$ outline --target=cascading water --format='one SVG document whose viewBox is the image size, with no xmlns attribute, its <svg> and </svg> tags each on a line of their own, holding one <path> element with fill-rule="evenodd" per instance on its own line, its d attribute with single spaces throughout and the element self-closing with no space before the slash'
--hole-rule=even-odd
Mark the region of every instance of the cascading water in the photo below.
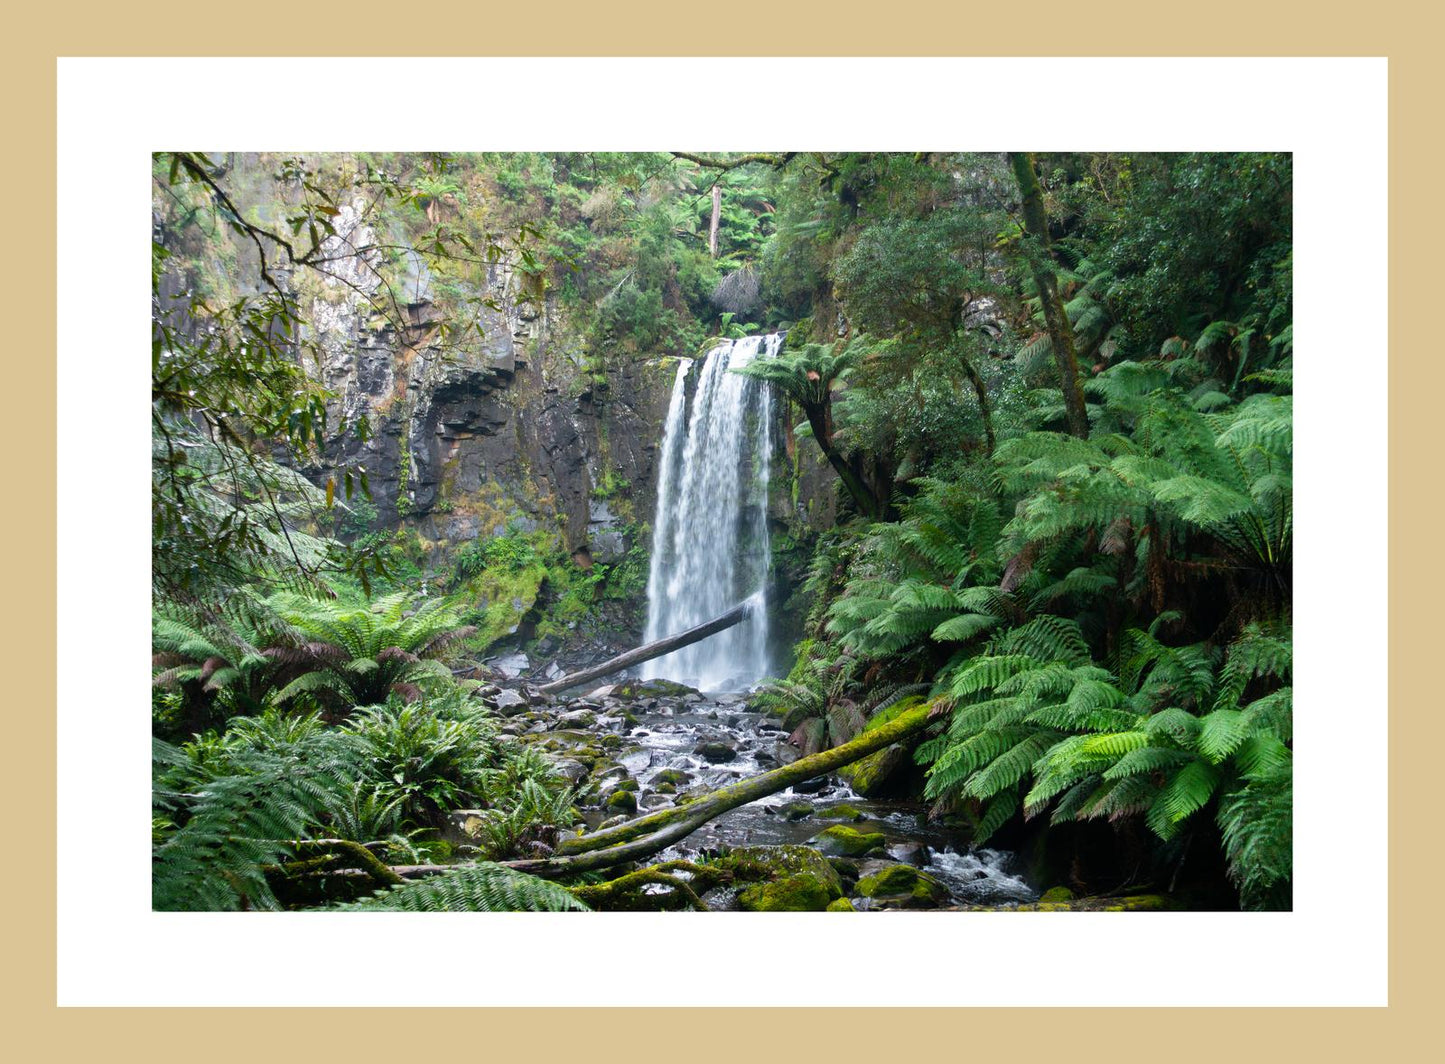
<svg viewBox="0 0 1445 1064">
<path fill-rule="evenodd" d="M 775 356 L 783 338 L 781 333 L 720 343 L 700 363 L 686 360 L 679 366 L 665 424 L 648 591 L 647 642 L 659 639 L 713 619 L 744 600 L 753 599 L 749 617 L 736 626 L 643 665 L 643 676 L 687 682 L 703 690 L 738 690 L 768 675 L 765 588 L 770 556 L 766 513 L 769 482 L 771 399 L 767 385 L 730 371 L 760 356 Z"/>
</svg>

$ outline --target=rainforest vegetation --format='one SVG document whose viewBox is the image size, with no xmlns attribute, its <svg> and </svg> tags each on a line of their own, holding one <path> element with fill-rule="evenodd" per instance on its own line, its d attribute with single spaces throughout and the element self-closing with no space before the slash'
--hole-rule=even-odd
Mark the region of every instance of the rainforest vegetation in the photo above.
<svg viewBox="0 0 1445 1064">
<path fill-rule="evenodd" d="M 572 910 L 677 909 L 967 908 L 918 860 L 879 861 L 904 815 L 977 851 L 1006 850 L 1032 889 L 1009 908 L 1290 908 L 1292 871 L 1292 159 L 1286 154 L 645 153 L 249 155 L 161 152 L 153 165 L 153 898 L 156 909 Z M 568 653 L 637 645 L 647 596 L 652 488 L 673 366 L 728 340 L 776 333 L 779 348 L 736 371 L 770 389 L 779 422 L 771 505 L 774 628 L 789 635 L 773 681 L 732 701 L 692 703 L 718 716 L 760 713 L 794 752 L 769 770 L 707 790 L 684 772 L 628 769 L 629 738 L 700 696 L 654 680 L 562 695 L 539 688 L 576 667 Z M 845 804 L 777 806 L 770 817 L 830 825 L 801 845 L 676 847 L 727 810 L 834 773 L 896 819 Z M 508 658 L 562 661 L 551 676 L 517 671 Z M 584 476 L 576 514 L 562 501 L 571 475 Z"/>
</svg>

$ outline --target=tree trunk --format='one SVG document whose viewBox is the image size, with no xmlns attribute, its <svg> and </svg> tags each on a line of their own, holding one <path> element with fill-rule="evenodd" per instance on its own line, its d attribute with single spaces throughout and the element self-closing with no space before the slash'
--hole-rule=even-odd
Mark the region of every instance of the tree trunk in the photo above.
<svg viewBox="0 0 1445 1064">
<path fill-rule="evenodd" d="M 608 660 L 599 665 L 568 675 L 537 689 L 544 694 L 556 694 L 571 688 L 625 669 L 691 644 L 735 625 L 747 618 L 754 606 L 750 599 L 740 604 L 719 617 L 674 635 L 649 643 Z"/>
<path fill-rule="evenodd" d="M 704 824 L 730 810 L 812 778 L 824 775 L 922 731 L 932 720 L 934 705 L 927 701 L 904 712 L 895 719 L 840 746 L 798 760 L 793 763 L 729 785 L 685 805 L 643 816 L 619 826 L 564 841 L 558 848 L 559 855 L 551 858 L 505 862 L 509 867 L 541 877 L 553 877 L 595 870 L 645 858 L 684 838 Z"/>
<path fill-rule="evenodd" d="M 987 455 L 991 456 L 995 450 L 996 440 L 993 426 L 991 405 L 989 400 L 985 382 L 970 358 L 964 356 L 961 362 L 976 394 L 985 433 Z"/>
<path fill-rule="evenodd" d="M 801 403 L 815 439 L 827 460 L 839 476 L 847 492 L 853 499 L 862 514 L 872 520 L 880 520 L 884 515 L 886 500 L 871 488 L 862 474 L 841 452 L 833 443 L 832 417 L 827 398 L 820 404 L 806 402 Z"/>
<path fill-rule="evenodd" d="M 1033 157 L 1028 153 L 1009 153 L 1014 173 L 1020 189 L 1025 227 L 1036 246 L 1029 251 L 1030 266 L 1039 292 L 1043 315 L 1058 368 L 1070 433 L 1081 438 L 1087 438 L 1089 430 L 1072 330 L 1060 297 L 1056 275 L 1052 265 L 1051 248 L 1041 189 L 1034 170 Z"/>
<path fill-rule="evenodd" d="M 718 251 L 718 235 L 720 219 L 722 192 L 720 184 L 714 183 L 711 193 L 712 199 L 712 206 L 709 230 L 708 246 L 711 257 L 716 258 Z"/>
</svg>

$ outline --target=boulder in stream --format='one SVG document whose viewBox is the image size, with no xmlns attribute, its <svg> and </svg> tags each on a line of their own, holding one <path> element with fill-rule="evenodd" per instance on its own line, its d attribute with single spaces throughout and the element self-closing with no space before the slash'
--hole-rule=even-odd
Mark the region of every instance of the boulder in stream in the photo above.
<svg viewBox="0 0 1445 1064">
<path fill-rule="evenodd" d="M 810 844 L 828 856 L 859 857 L 874 851 L 883 849 L 886 840 L 882 833 L 872 832 L 862 832 L 850 827 L 835 825 L 824 830 L 810 840 Z"/>
<path fill-rule="evenodd" d="M 695 689 L 679 683 L 663 679 L 630 680 L 613 686 L 610 692 L 611 697 L 631 700 L 658 697 L 694 695 L 698 694 Z"/>
<path fill-rule="evenodd" d="M 636 813 L 638 806 L 636 794 L 631 790 L 618 789 L 607 798 L 604 808 L 611 813 L 620 813 L 631 814 Z"/>
<path fill-rule="evenodd" d="M 737 750 L 732 744 L 719 741 L 706 741 L 698 744 L 694 749 L 695 753 L 711 763 L 721 763 L 733 761 L 737 756 Z"/>
<path fill-rule="evenodd" d="M 864 798 L 875 798 L 887 793 L 894 777 L 912 766 L 912 753 L 907 743 L 887 747 L 838 770 L 838 776 Z"/>
<path fill-rule="evenodd" d="M 944 884 L 929 874 L 908 864 L 897 863 L 889 865 L 859 880 L 855 888 L 856 894 L 870 899 L 875 908 L 934 908 L 949 901 L 950 892 Z"/>
<path fill-rule="evenodd" d="M 803 845 L 738 847 L 719 862 L 731 870 L 738 881 L 755 880 L 738 893 L 738 906 L 749 911 L 824 911 L 832 900 L 842 896 L 842 884 L 838 874 L 818 851 Z"/>
</svg>

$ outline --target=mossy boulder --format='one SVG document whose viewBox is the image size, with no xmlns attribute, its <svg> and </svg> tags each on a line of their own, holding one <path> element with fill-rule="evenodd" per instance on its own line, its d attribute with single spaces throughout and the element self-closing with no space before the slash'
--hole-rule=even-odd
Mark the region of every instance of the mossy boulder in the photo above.
<svg viewBox="0 0 1445 1064">
<path fill-rule="evenodd" d="M 821 819 L 847 821 L 860 821 L 866 819 L 866 814 L 853 805 L 845 803 L 816 811 L 817 817 Z"/>
<path fill-rule="evenodd" d="M 781 878 L 767 883 L 755 884 L 744 889 L 738 894 L 738 901 L 741 908 L 748 911 L 824 911 L 832 899 L 826 885 L 815 876 L 806 873 Z"/>
<path fill-rule="evenodd" d="M 618 789 L 611 793 L 605 803 L 605 809 L 610 812 L 631 814 L 637 812 L 637 797 L 633 791 Z"/>
<path fill-rule="evenodd" d="M 814 812 L 814 808 L 809 802 L 799 801 L 788 804 L 777 811 L 789 821 L 798 821 L 811 816 Z"/>
<path fill-rule="evenodd" d="M 610 697 L 622 699 L 634 699 L 679 696 L 697 693 L 695 689 L 679 683 L 663 679 L 642 680 L 628 681 L 613 687 L 610 693 Z"/>
<path fill-rule="evenodd" d="M 1038 900 L 1043 903 L 1059 903 L 1072 901 L 1075 897 L 1074 892 L 1066 886 L 1057 886 L 1045 891 Z"/>
<path fill-rule="evenodd" d="M 866 798 L 874 798 L 886 793 L 894 776 L 912 764 L 911 751 L 906 744 L 900 745 L 895 744 L 850 764 L 838 768 L 837 775 L 851 786 L 854 791 Z"/>
<path fill-rule="evenodd" d="M 839 824 L 826 829 L 808 841 L 826 856 L 859 857 L 883 848 L 885 844 L 885 837 L 882 833 L 870 832 L 862 832 Z"/>
<path fill-rule="evenodd" d="M 946 886 L 931 875 L 907 864 L 892 864 L 859 880 L 854 889 L 858 895 L 891 907 L 923 908 L 935 907 L 948 901 L 950 894 Z"/>
<path fill-rule="evenodd" d="M 671 784 L 675 786 L 684 785 L 692 780 L 690 774 L 680 769 L 668 768 L 657 773 L 652 777 L 654 784 Z"/>
<path fill-rule="evenodd" d="M 751 911 L 824 911 L 830 902 L 842 896 L 842 883 L 837 873 L 817 850 L 803 846 L 802 845 L 743 847 L 734 850 L 719 862 L 739 882 L 753 881 L 740 891 L 737 898 L 740 908 Z"/>
<path fill-rule="evenodd" d="M 825 911 L 847 911 L 852 912 L 857 911 L 851 900 L 847 898 L 838 898 L 828 904 Z"/>
<path fill-rule="evenodd" d="M 615 790 L 622 791 L 631 791 L 635 792 L 639 790 L 639 785 L 636 779 L 630 778 L 622 778 L 616 785 Z"/>
</svg>

